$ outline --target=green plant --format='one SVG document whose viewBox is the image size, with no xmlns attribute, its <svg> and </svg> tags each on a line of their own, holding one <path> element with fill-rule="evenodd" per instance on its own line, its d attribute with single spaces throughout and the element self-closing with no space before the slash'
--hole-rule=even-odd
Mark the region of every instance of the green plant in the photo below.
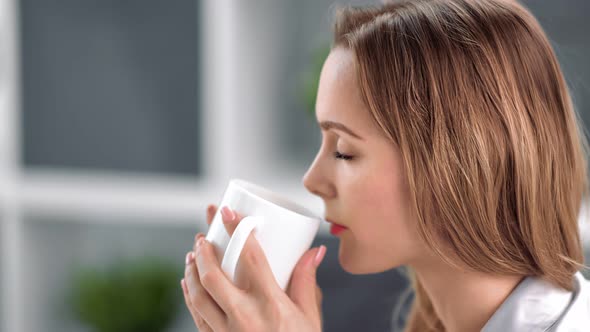
<svg viewBox="0 0 590 332">
<path fill-rule="evenodd" d="M 135 261 L 120 261 L 102 271 L 94 268 L 83 267 L 76 270 L 73 276 L 72 291 L 69 298 L 69 303 L 78 319 L 90 325 L 98 332 L 156 332 L 163 331 L 175 317 L 181 303 L 182 292 L 178 284 L 180 271 L 171 265 L 154 258 L 145 258 Z"/>
</svg>

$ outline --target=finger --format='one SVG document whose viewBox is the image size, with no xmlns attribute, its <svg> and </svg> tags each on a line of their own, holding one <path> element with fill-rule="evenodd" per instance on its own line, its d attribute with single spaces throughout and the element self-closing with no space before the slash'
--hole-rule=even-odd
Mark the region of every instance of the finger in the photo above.
<svg viewBox="0 0 590 332">
<path fill-rule="evenodd" d="M 325 256 L 326 250 L 326 246 L 322 246 L 307 251 L 300 259 L 293 272 L 288 290 L 288 294 L 292 301 L 297 304 L 300 309 L 309 317 L 317 319 L 321 319 L 321 290 L 318 297 L 318 290 L 316 276 L 317 268 Z"/>
<path fill-rule="evenodd" d="M 181 285 L 183 292 L 185 303 L 199 331 L 213 331 L 200 315 L 194 307 L 191 302 L 186 283 L 184 279 L 181 280 Z"/>
<path fill-rule="evenodd" d="M 237 264 L 236 271 L 239 271 L 241 277 L 248 281 L 249 287 L 250 289 L 254 289 L 267 296 L 270 298 L 274 297 L 278 291 L 282 293 L 281 289 L 277 282 L 271 269 L 265 254 L 256 237 L 251 233 L 245 244 Z"/>
<path fill-rule="evenodd" d="M 201 285 L 197 269 L 194 260 L 194 252 L 189 252 L 187 255 L 184 280 L 188 291 L 188 295 L 192 306 L 197 312 L 207 323 L 211 327 L 215 330 L 226 330 L 226 318 L 225 314 L 222 310 L 208 293 L 206 289 Z"/>
<path fill-rule="evenodd" d="M 214 332 L 214 331 L 201 317 L 197 324 L 197 321 L 195 324 L 197 327 L 198 332 Z"/>
<path fill-rule="evenodd" d="M 238 307 L 238 303 L 242 301 L 243 296 L 243 292 L 234 285 L 221 270 L 220 264 L 216 257 L 213 246 L 202 236 L 197 243 L 196 256 L 196 264 L 199 277 L 199 283 L 221 308 L 226 315 L 230 316 L 235 312 Z"/>
<path fill-rule="evenodd" d="M 202 233 L 197 233 L 196 237 L 195 235 L 195 240 L 193 246 L 193 252 L 196 253 L 198 239 L 202 237 L 204 237 L 206 236 Z"/>
<path fill-rule="evenodd" d="M 189 307 L 189 311 L 190 311 L 194 321 L 199 331 L 213 331 L 211 327 L 207 323 L 199 313 L 196 307 L 192 303 L 190 299 L 190 295 L 185 279 L 182 279 L 182 283 L 183 291 L 185 295 L 185 301 Z M 191 257 L 187 256 L 186 262 L 194 264 L 194 253 L 195 247 L 193 247 L 193 251 Z M 195 238 L 195 244 L 199 237 L 204 237 L 204 234 L 198 233 Z"/>
<path fill-rule="evenodd" d="M 238 213 L 237 212 L 232 210 L 229 207 L 225 206 L 221 209 L 222 220 L 228 234 L 231 236 L 235 230 L 240 221 L 243 219 L 243 216 Z"/>
<path fill-rule="evenodd" d="M 322 304 L 323 296 L 321 288 L 318 286 L 316 286 L 316 298 L 318 310 L 318 312 L 320 315 L 320 321 L 322 327 L 323 325 Z"/>
<path fill-rule="evenodd" d="M 210 225 L 211 225 L 213 219 L 217 210 L 217 206 L 212 204 L 209 204 L 206 211 L 207 215 L 207 224 Z"/>
<path fill-rule="evenodd" d="M 322 302 L 323 298 L 323 293 L 320 287 L 316 285 L 316 302 L 319 310 L 321 311 Z"/>
</svg>

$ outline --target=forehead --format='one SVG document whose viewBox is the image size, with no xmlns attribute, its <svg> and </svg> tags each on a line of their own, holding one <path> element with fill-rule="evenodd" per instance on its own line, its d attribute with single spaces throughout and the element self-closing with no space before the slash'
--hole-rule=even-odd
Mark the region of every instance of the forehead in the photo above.
<svg viewBox="0 0 590 332">
<path fill-rule="evenodd" d="M 343 48 L 337 48 L 331 51 L 323 66 L 320 78 L 316 106 L 316 114 L 318 122 L 327 120 L 341 122 L 347 126 L 362 131 L 367 131 L 372 129 L 372 123 L 369 111 L 363 102 L 356 76 L 354 58 L 351 51 Z"/>
</svg>

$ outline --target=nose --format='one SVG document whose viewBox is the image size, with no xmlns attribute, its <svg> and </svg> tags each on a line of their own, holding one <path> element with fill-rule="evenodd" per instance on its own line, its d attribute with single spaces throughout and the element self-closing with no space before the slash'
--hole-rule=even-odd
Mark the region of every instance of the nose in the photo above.
<svg viewBox="0 0 590 332">
<path fill-rule="evenodd" d="M 336 189 L 329 177 L 327 177 L 322 167 L 326 167 L 320 162 L 320 156 L 318 155 L 306 173 L 303 178 L 303 183 L 306 189 L 310 192 L 324 199 L 332 198 L 336 196 Z"/>
</svg>

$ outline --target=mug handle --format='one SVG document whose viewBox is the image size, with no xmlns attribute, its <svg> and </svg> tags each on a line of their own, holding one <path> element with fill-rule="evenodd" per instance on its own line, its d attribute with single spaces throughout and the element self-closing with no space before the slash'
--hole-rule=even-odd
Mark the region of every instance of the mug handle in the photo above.
<svg viewBox="0 0 590 332">
<path fill-rule="evenodd" d="M 263 217 L 251 216 L 247 216 L 240 221 L 231 238 L 226 249 L 221 263 L 221 267 L 231 281 L 234 282 L 235 272 L 240 255 L 251 232 L 257 227 L 261 225 L 264 221 Z"/>
</svg>

